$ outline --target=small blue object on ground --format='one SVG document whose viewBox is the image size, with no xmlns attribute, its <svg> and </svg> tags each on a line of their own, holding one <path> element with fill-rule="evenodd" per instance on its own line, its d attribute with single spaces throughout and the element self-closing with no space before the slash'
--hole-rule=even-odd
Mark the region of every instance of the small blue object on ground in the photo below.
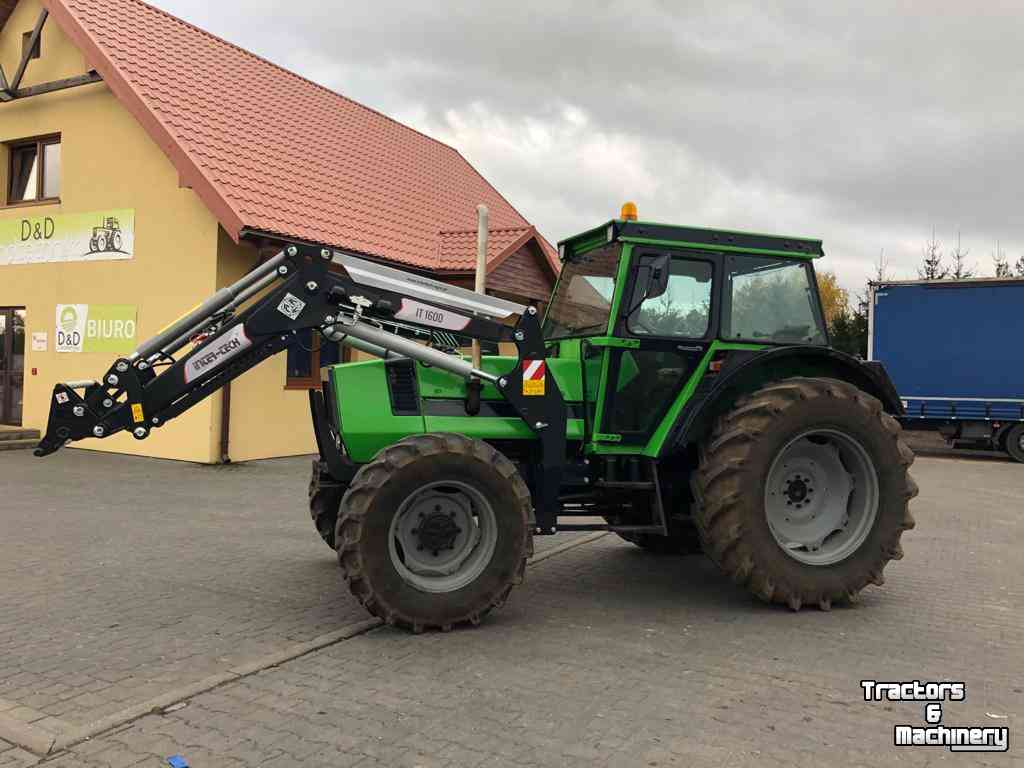
<svg viewBox="0 0 1024 768">
<path fill-rule="evenodd" d="M 173 755 L 175 756 L 168 757 L 166 761 L 171 768 L 190 768 L 185 758 L 180 755 Z"/>
</svg>

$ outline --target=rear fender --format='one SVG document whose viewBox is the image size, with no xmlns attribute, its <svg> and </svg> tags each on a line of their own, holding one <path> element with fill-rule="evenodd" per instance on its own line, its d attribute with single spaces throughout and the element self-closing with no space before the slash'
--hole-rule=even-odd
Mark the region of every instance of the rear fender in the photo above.
<svg viewBox="0 0 1024 768">
<path fill-rule="evenodd" d="M 698 442 L 710 431 L 716 418 L 731 407 L 740 396 L 756 390 L 768 382 L 795 376 L 835 378 L 846 381 L 880 400 L 886 412 L 896 416 L 903 414 L 902 403 L 892 382 L 880 363 L 863 361 L 834 349 L 825 347 L 795 346 L 756 351 L 729 350 L 720 374 L 707 373 L 691 399 L 678 415 L 658 456 L 677 453 Z"/>
</svg>

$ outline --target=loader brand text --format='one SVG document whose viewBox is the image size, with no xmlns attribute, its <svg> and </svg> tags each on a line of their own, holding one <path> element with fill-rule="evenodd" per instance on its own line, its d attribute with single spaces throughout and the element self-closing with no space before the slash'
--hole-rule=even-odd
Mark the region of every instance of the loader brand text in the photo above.
<svg viewBox="0 0 1024 768">
<path fill-rule="evenodd" d="M 953 752 L 1004 752 L 1008 750 L 1009 735 L 1007 727 L 983 726 L 959 726 L 943 725 L 943 704 L 947 702 L 963 702 L 966 698 L 966 684 L 960 681 L 944 682 L 923 682 L 918 680 L 893 682 L 870 680 L 861 680 L 865 702 L 923 702 L 925 725 L 895 724 L 893 735 L 894 745 L 898 747 L 924 747 L 933 746 L 946 747 Z"/>
<path fill-rule="evenodd" d="M 246 335 L 243 327 L 239 325 L 188 359 L 185 368 L 185 376 L 186 382 L 191 382 L 208 372 L 218 367 L 251 346 L 252 342 Z"/>
</svg>

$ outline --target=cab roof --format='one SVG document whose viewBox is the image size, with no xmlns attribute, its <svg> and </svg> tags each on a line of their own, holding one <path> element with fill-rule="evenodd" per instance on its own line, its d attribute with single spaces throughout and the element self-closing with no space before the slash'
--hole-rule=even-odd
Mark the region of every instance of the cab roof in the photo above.
<svg viewBox="0 0 1024 768">
<path fill-rule="evenodd" d="M 614 219 L 605 224 L 559 242 L 559 255 L 562 260 L 574 253 L 580 253 L 608 242 L 619 241 L 646 244 L 670 245 L 803 258 L 817 258 L 824 255 L 821 240 L 795 237 L 671 225 L 659 223 Z"/>
</svg>

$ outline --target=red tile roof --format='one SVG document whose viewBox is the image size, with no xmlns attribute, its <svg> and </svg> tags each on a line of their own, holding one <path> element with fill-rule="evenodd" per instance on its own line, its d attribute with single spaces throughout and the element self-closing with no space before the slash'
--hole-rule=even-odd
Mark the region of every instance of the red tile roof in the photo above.
<svg viewBox="0 0 1024 768">
<path fill-rule="evenodd" d="M 333 245 L 421 268 L 471 269 L 475 253 L 475 233 L 467 252 L 465 238 L 454 233 L 475 230 L 476 204 L 487 204 L 496 244 L 533 227 L 454 149 L 138 0 L 41 0 L 111 90 L 145 128 L 232 237 L 238 239 L 246 230 Z M 551 245 L 538 235 L 539 243 L 556 271 L 558 259 Z"/>
<path fill-rule="evenodd" d="M 434 269 L 446 271 L 471 271 L 475 269 L 477 246 L 477 230 L 471 229 L 440 232 L 437 254 Z M 488 249 L 488 264 L 493 267 L 495 261 L 504 255 L 514 251 L 537 233 L 531 225 L 523 227 L 503 228 L 496 229 L 489 226 Z"/>
</svg>

